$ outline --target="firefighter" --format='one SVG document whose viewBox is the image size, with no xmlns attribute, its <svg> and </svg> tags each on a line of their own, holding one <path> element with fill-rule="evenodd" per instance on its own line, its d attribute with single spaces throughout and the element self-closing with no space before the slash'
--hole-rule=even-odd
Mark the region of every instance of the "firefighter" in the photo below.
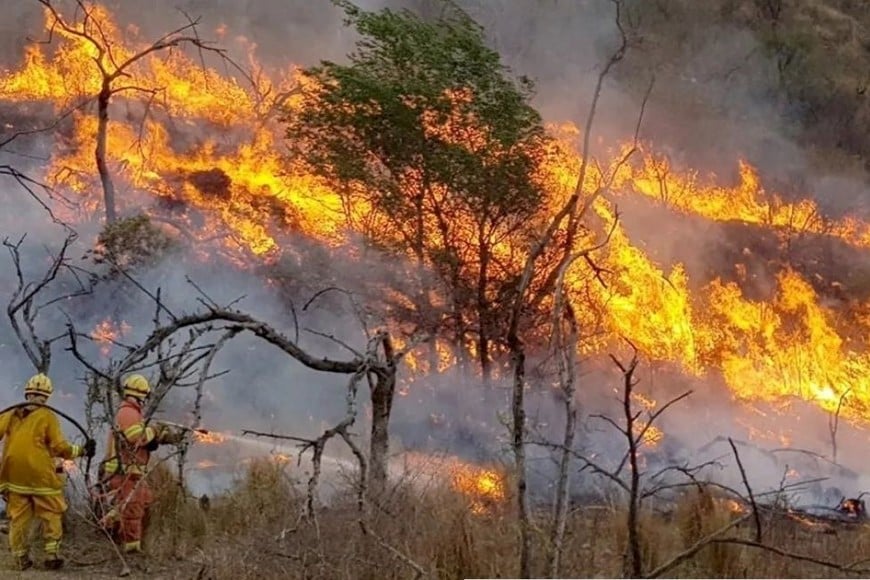
<svg viewBox="0 0 870 580">
<path fill-rule="evenodd" d="M 64 564 L 59 552 L 62 535 L 62 517 L 67 508 L 63 493 L 63 480 L 56 472 L 54 458 L 72 459 L 83 455 L 94 457 L 96 442 L 89 438 L 83 446 L 71 444 L 64 438 L 56 414 L 49 409 L 33 405 L 13 409 L 0 416 L 0 439 L 5 439 L 0 467 L 0 491 L 5 497 L 7 515 L 10 519 L 9 540 L 11 551 L 20 570 L 29 569 L 33 564 L 29 555 L 28 536 L 33 518 L 41 519 L 44 544 L 45 566 L 50 569 L 58 569 Z M 29 379 L 24 390 L 25 400 L 44 404 L 53 392 L 52 380 L 40 373 Z"/>
<path fill-rule="evenodd" d="M 143 375 L 134 374 L 125 378 L 123 385 L 123 400 L 115 418 L 114 429 L 109 433 L 106 454 L 102 467 L 101 480 L 105 482 L 111 496 L 112 507 L 102 519 L 102 524 L 113 531 L 126 554 L 141 554 L 144 522 L 153 499 L 152 493 L 145 478 L 150 455 L 160 444 L 174 444 L 180 442 L 183 434 L 161 424 L 146 425 L 141 409 L 152 391 L 148 381 Z"/>
</svg>

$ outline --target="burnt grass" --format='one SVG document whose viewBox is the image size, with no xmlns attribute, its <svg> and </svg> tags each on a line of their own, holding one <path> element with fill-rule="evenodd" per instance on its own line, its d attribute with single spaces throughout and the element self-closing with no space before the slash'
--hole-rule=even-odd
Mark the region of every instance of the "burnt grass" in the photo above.
<svg viewBox="0 0 870 580">
<path fill-rule="evenodd" d="M 510 499 L 476 514 L 464 497 L 446 489 L 414 490 L 406 481 L 391 489 L 384 499 L 368 510 L 369 534 L 363 533 L 351 484 L 317 511 L 316 521 L 304 518 L 305 494 L 290 483 L 298 474 L 266 462 L 251 464 L 232 490 L 206 502 L 182 492 L 167 468 L 156 469 L 151 476 L 157 499 L 150 518 L 145 544 L 148 555 L 148 573 L 134 567 L 133 578 L 197 578 L 201 579 L 324 578 L 402 579 L 417 576 L 405 559 L 410 559 L 432 578 L 517 577 L 517 524 Z M 870 529 L 862 523 L 818 523 L 785 514 L 763 516 L 763 543 L 780 551 L 780 555 L 745 545 L 712 543 L 662 577 L 844 577 L 845 571 L 791 557 L 791 554 L 844 566 L 864 559 L 870 547 Z M 620 577 L 626 541 L 626 515 L 619 502 L 608 505 L 575 505 L 569 516 L 561 577 Z M 691 492 L 665 510 L 644 511 L 640 520 L 644 572 L 649 572 L 740 515 L 706 493 Z M 121 564 L 111 546 L 91 522 L 81 501 L 73 497 L 64 544 L 67 565 L 60 578 L 106 578 L 116 576 Z M 545 575 L 547 569 L 549 510 L 534 512 L 533 575 Z M 725 538 L 754 541 L 755 529 L 751 519 L 726 533 Z M 42 577 L 41 554 L 35 553 L 37 569 L 20 577 Z M 4 550 L 1 566 L 9 570 L 12 557 Z"/>
</svg>

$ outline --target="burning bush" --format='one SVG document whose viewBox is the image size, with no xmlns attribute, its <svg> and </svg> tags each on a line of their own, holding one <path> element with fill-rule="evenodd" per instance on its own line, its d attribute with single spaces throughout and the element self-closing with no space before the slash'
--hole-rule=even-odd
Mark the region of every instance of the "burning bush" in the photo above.
<svg viewBox="0 0 870 580">
<path fill-rule="evenodd" d="M 155 265 L 179 247 L 175 240 L 160 228 L 155 226 L 146 214 L 120 219 L 106 225 L 98 237 L 97 246 L 91 253 L 94 263 L 108 266 L 107 277 L 115 277 L 122 271 L 133 271 Z"/>
<path fill-rule="evenodd" d="M 213 169 L 194 171 L 188 176 L 188 180 L 203 194 L 207 196 L 213 196 L 227 200 L 231 197 L 231 190 L 232 180 L 224 171 L 218 168 L 211 168 Z"/>
</svg>

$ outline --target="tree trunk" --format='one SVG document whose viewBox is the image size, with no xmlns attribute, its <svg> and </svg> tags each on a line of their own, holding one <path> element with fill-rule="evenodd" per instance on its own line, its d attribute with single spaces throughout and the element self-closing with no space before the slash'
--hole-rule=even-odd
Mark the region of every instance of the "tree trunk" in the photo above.
<svg viewBox="0 0 870 580">
<path fill-rule="evenodd" d="M 371 434 L 370 441 L 369 488 L 375 497 L 385 490 L 387 482 L 387 467 L 389 451 L 389 424 L 395 392 L 396 380 L 396 366 L 388 363 L 386 372 L 378 373 L 371 391 L 372 415 Z M 393 358 L 392 347 L 388 339 L 384 340 L 384 348 L 388 361 Z"/>
<path fill-rule="evenodd" d="M 477 233 L 477 252 L 480 259 L 480 268 L 477 273 L 477 322 L 478 328 L 477 355 L 480 362 L 480 371 L 483 376 L 483 385 L 489 385 L 492 379 L 492 367 L 489 355 L 490 338 L 489 333 L 489 301 L 486 296 L 486 289 L 489 278 L 489 269 L 490 251 L 483 225 L 479 225 Z"/>
<path fill-rule="evenodd" d="M 98 118 L 97 139 L 95 153 L 96 163 L 103 190 L 106 220 L 107 224 L 114 222 L 117 218 L 115 203 L 115 191 L 106 160 L 107 144 L 108 110 L 111 93 L 110 87 L 105 80 L 98 96 Z"/>
<path fill-rule="evenodd" d="M 567 344 L 559 344 L 560 370 L 565 409 L 566 421 L 560 459 L 556 495 L 556 503 L 551 538 L 552 550 L 549 575 L 552 579 L 558 577 L 566 525 L 569 500 L 571 455 L 575 438 L 577 418 L 577 409 L 575 396 L 576 382 L 575 362 L 577 350 L 578 337 L 576 319 L 570 305 L 566 304 L 565 311 L 566 321 L 570 328 Z"/>
<path fill-rule="evenodd" d="M 511 350 L 514 370 L 514 379 L 512 393 L 512 413 L 513 417 L 512 434 L 512 447 L 514 455 L 517 483 L 517 495 L 516 499 L 520 526 L 520 578 L 527 578 L 531 577 L 530 554 L 530 545 L 531 541 L 527 500 L 526 494 L 527 484 L 524 438 L 525 415 L 524 404 L 525 368 L 525 357 L 524 346 L 515 333 L 510 333 L 508 339 Z"/>
<path fill-rule="evenodd" d="M 489 327 L 489 306 L 486 294 L 488 277 L 489 255 L 489 249 L 482 235 L 478 239 L 480 262 L 477 285 L 477 304 L 479 332 L 478 347 L 478 353 L 484 385 L 488 386 L 491 382 L 491 363 L 489 355 L 490 346 Z"/>
<path fill-rule="evenodd" d="M 640 442 L 634 432 L 635 415 L 632 409 L 631 398 L 633 387 L 633 380 L 634 362 L 624 374 L 623 405 L 630 470 L 629 502 L 627 520 L 628 544 L 626 552 L 626 562 L 624 568 L 624 577 L 631 578 L 642 578 L 642 567 L 639 524 L 640 492 L 640 475 L 638 463 L 638 450 Z"/>
</svg>

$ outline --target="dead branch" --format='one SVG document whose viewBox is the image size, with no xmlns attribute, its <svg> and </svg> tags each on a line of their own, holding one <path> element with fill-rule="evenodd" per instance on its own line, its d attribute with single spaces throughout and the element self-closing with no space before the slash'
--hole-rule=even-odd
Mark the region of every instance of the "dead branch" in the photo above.
<svg viewBox="0 0 870 580">
<path fill-rule="evenodd" d="M 832 452 L 832 462 L 836 464 L 838 455 L 837 436 L 839 428 L 840 416 L 841 411 L 846 398 L 852 390 L 853 387 L 850 387 L 844 391 L 839 398 L 835 412 L 828 417 L 828 423 Z"/>
<path fill-rule="evenodd" d="M 355 421 L 355 417 L 345 417 L 342 421 L 333 427 L 325 430 L 321 435 L 314 440 L 302 446 L 300 453 L 300 458 L 308 449 L 312 450 L 312 473 L 308 480 L 307 491 L 306 513 L 309 518 L 316 519 L 315 501 L 317 494 L 317 488 L 321 472 L 321 468 L 322 458 L 326 443 L 333 437 L 340 436 L 344 439 L 347 435 L 347 429 L 351 427 Z"/>
<path fill-rule="evenodd" d="M 367 317 L 362 306 L 359 303 L 354 293 L 343 288 L 335 286 L 331 286 L 322 289 L 313 294 L 305 303 L 302 308 L 303 312 L 307 311 L 309 307 L 313 304 L 320 298 L 330 292 L 337 292 L 345 295 L 350 303 L 357 318 L 364 332 L 367 339 L 371 338 Z"/>
<path fill-rule="evenodd" d="M 748 481 L 748 479 L 737 449 L 732 440 L 729 438 L 729 443 L 734 454 L 736 462 L 740 472 L 743 483 L 747 491 L 752 508 L 752 512 L 755 524 L 756 534 L 756 541 L 761 543 L 762 535 L 762 528 L 757 504 L 752 490 Z"/>
<path fill-rule="evenodd" d="M 202 416 L 201 406 L 205 383 L 211 378 L 208 373 L 216 355 L 223 347 L 227 342 L 236 336 L 236 330 L 229 330 L 223 334 L 215 344 L 210 349 L 203 363 L 200 371 L 198 380 L 195 386 L 195 394 L 193 410 L 194 416 L 191 431 L 186 432 L 184 440 L 180 446 L 180 469 L 183 470 L 183 462 L 191 442 L 193 433 L 201 428 Z M 181 470 L 179 474 L 179 481 L 183 482 Z"/>
<path fill-rule="evenodd" d="M 7 238 L 2 242 L 9 252 L 15 269 L 17 284 L 7 305 L 7 315 L 14 332 L 29 359 L 38 373 L 47 373 L 51 362 L 51 347 L 63 336 L 54 336 L 46 339 L 40 338 L 35 326 L 38 315 L 47 305 L 55 303 L 61 299 L 72 298 L 90 293 L 93 287 L 82 286 L 77 290 L 59 298 L 55 298 L 41 304 L 37 303 L 40 294 L 53 284 L 61 271 L 69 268 L 67 252 L 78 236 L 70 230 L 57 254 L 51 255 L 51 261 L 42 278 L 36 281 L 26 281 L 22 268 L 20 250 L 26 236 L 13 243 Z"/>
<path fill-rule="evenodd" d="M 178 451 L 176 464 L 177 468 L 177 474 L 178 498 L 185 498 L 185 481 L 184 477 L 186 460 L 194 433 L 200 426 L 202 418 L 201 405 L 205 382 L 210 380 L 209 370 L 217 354 L 225 344 L 235 336 L 236 331 L 230 330 L 223 334 L 220 338 L 210 349 L 201 367 L 198 379 L 195 386 L 196 390 L 193 409 L 194 419 L 191 430 L 185 432 L 184 436 L 177 446 Z M 181 530 L 179 517 L 177 513 L 174 518 L 173 535 L 173 552 L 178 554 L 178 544 Z"/>
<path fill-rule="evenodd" d="M 235 329 L 237 333 L 248 332 L 277 347 L 307 367 L 319 371 L 343 374 L 351 374 L 357 371 L 364 362 L 358 359 L 346 361 L 315 357 L 304 350 L 270 325 L 241 312 L 222 308 L 211 308 L 204 311 L 174 318 L 171 322 L 158 327 L 133 351 L 129 352 L 116 366 L 114 373 L 116 378 L 130 367 L 143 361 L 148 355 L 156 350 L 163 342 L 181 331 L 211 323 L 226 322 L 225 330 Z M 78 336 L 73 327 L 69 326 L 71 338 Z"/>
<path fill-rule="evenodd" d="M 730 522 L 694 544 L 668 561 L 662 564 L 643 576 L 643 578 L 657 578 L 665 574 L 677 566 L 690 559 L 699 552 L 708 546 L 717 538 L 726 532 L 749 519 L 751 514 L 745 514 Z"/>
<path fill-rule="evenodd" d="M 316 441 L 309 438 L 280 434 L 270 433 L 247 429 L 244 429 L 240 432 L 244 435 L 252 435 L 256 437 L 264 437 L 282 440 L 289 440 L 311 445 Z"/>
<path fill-rule="evenodd" d="M 562 311 L 562 302 L 564 299 L 564 280 L 567 273 L 570 268 L 577 259 L 584 258 L 589 258 L 590 254 L 605 247 L 609 242 L 619 222 L 619 214 L 617 213 L 604 239 L 599 243 L 569 255 L 558 268 L 555 289 L 554 317 L 559 316 L 558 313 Z M 554 320 L 554 329 L 557 323 Z"/>
<path fill-rule="evenodd" d="M 375 539 L 381 547 L 385 549 L 400 561 L 404 563 L 414 571 L 413 578 L 417 579 L 426 575 L 426 571 L 423 567 L 408 556 L 387 542 L 379 535 L 371 529 L 363 519 L 359 519 L 360 525 L 364 534 Z"/>
<path fill-rule="evenodd" d="M 331 334 L 319 331 L 306 327 L 302 329 L 302 330 L 316 336 L 324 338 L 342 347 L 356 357 L 362 358 L 364 356 L 359 351 L 350 346 L 345 342 Z"/>
<path fill-rule="evenodd" d="M 770 552 L 789 559 L 812 563 L 824 567 L 836 570 L 844 573 L 856 575 L 865 575 L 870 573 L 870 568 L 857 568 L 852 565 L 844 565 L 829 561 L 784 550 L 756 541 L 748 540 L 740 538 L 721 538 L 712 540 L 710 543 L 714 543 L 738 545 L 755 548 Z"/>
<path fill-rule="evenodd" d="M 73 205 L 71 201 L 56 192 L 48 185 L 37 181 L 33 179 L 9 165 L 0 165 L 0 175 L 12 177 L 46 212 L 54 223 L 60 225 L 69 231 L 72 231 L 70 227 L 56 216 L 46 202 L 38 195 L 34 189 L 36 187 L 40 189 L 53 201 L 59 199 L 69 207 Z"/>
<path fill-rule="evenodd" d="M 22 137 L 49 132 L 56 128 L 63 121 L 74 113 L 90 104 L 94 99 L 94 97 L 89 97 L 67 109 L 54 118 L 52 122 L 46 125 L 33 129 L 17 131 L 0 140 L 0 149 L 1 149 L 15 140 Z"/>
</svg>

